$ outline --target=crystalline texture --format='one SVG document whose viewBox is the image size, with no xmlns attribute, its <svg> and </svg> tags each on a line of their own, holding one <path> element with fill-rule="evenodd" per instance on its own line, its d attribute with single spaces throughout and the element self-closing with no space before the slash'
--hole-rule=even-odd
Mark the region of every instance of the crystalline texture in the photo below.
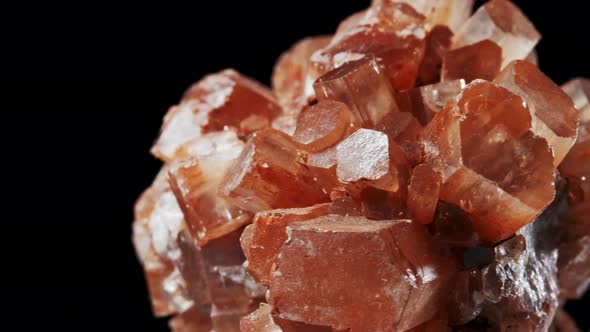
<svg viewBox="0 0 590 332">
<path fill-rule="evenodd" d="M 528 61 L 514 61 L 496 77 L 495 82 L 522 97 L 527 102 L 532 118 L 533 133 L 546 139 L 553 150 L 555 166 L 559 165 L 576 140 L 578 121 L 578 114 L 572 101 L 561 89 L 535 66 Z"/>
<path fill-rule="evenodd" d="M 372 221 L 362 218 L 334 216 L 326 216 L 292 225 L 287 228 L 288 238 L 280 253 L 277 265 L 277 272 L 273 274 L 269 300 L 283 318 L 318 325 L 327 325 L 339 330 L 350 329 L 350 331 L 397 330 L 404 331 L 433 318 L 450 272 L 444 254 L 433 244 L 426 231 L 420 226 L 405 220 L 393 221 Z"/>
<path fill-rule="evenodd" d="M 293 135 L 293 139 L 297 142 L 301 143 L 307 151 L 316 152 L 323 150 L 333 145 L 343 138 L 351 126 L 352 116 L 345 104 L 334 101 L 325 100 L 318 103 L 302 113 L 297 122 L 297 127 Z"/>
<path fill-rule="evenodd" d="M 285 112 L 273 122 L 273 127 L 292 135 L 295 128 L 295 123 L 300 112 L 303 108 L 308 103 L 308 99 L 314 96 L 312 84 L 317 77 L 312 77 L 308 70 L 310 56 L 318 49 L 325 47 L 329 42 L 331 38 L 327 36 L 320 36 L 302 39 L 281 55 L 274 68 L 272 76 L 272 88 L 276 95 L 279 103 Z"/>
<path fill-rule="evenodd" d="M 427 164 L 422 164 L 414 167 L 408 188 L 408 209 L 410 214 L 414 220 L 423 224 L 432 223 L 437 205 L 442 180 L 440 175 Z"/>
<path fill-rule="evenodd" d="M 424 17 L 407 4 L 389 0 L 375 2 L 368 10 L 356 14 L 342 22 L 333 38 L 328 46 L 315 52 L 311 58 L 313 70 L 320 75 L 347 62 L 357 60 L 367 55 L 371 54 L 375 56 L 379 65 L 395 89 L 406 89 L 414 86 L 424 50 L 425 32 L 423 27 Z"/>
<path fill-rule="evenodd" d="M 490 244 L 506 238 L 531 221 L 553 200 L 554 194 L 553 180 L 555 171 L 551 151 L 543 139 L 535 137 L 531 131 L 530 113 L 522 99 L 505 89 L 488 82 L 477 80 L 467 86 L 459 96 L 438 113 L 425 129 L 423 135 L 424 157 L 443 178 L 442 200 L 459 206 L 470 214 L 475 228 L 483 240 Z"/>
<path fill-rule="evenodd" d="M 389 112 L 397 110 L 392 88 L 387 79 L 382 73 L 375 59 L 371 57 L 366 57 L 359 60 L 349 62 L 327 73 L 319 78 L 314 84 L 314 89 L 319 100 L 332 100 L 339 101 L 347 105 L 350 110 L 353 114 L 356 121 L 363 125 L 375 125 Z"/>
<path fill-rule="evenodd" d="M 437 25 L 441 25 L 448 26 L 451 30 L 456 31 L 469 17 L 471 13 L 473 5 L 473 0 L 451 0 L 447 1 L 431 0 L 403 0 L 399 2 L 405 2 L 417 10 L 417 11 L 426 16 L 427 27 L 433 27 Z M 374 0 L 376 2 L 382 0 Z"/>
<path fill-rule="evenodd" d="M 502 59 L 502 50 L 495 42 L 488 40 L 484 40 L 476 43 L 452 50 L 445 54 L 443 62 L 442 75 L 442 80 L 445 81 L 463 79 L 468 83 L 476 79 L 493 80 L 500 71 Z"/>
<path fill-rule="evenodd" d="M 506 0 L 491 0 L 478 9 L 461 27 L 456 34 L 454 40 L 453 48 L 457 48 L 473 44 L 480 41 L 488 39 L 498 44 L 502 49 L 503 60 L 502 61 L 502 68 L 514 60 L 525 59 L 534 48 L 539 41 L 541 37 L 532 24 L 514 4 Z"/>
<path fill-rule="evenodd" d="M 249 140 L 238 158 L 228 171 L 221 185 L 221 192 L 230 202 L 247 211 L 255 212 L 277 208 L 303 207 L 326 201 L 328 197 L 314 180 L 309 170 L 301 164 L 302 160 L 296 144 L 289 136 L 273 129 L 269 129 L 254 134 Z"/>
<path fill-rule="evenodd" d="M 248 261 L 248 271 L 255 279 L 264 284 L 270 285 L 271 275 L 276 264 L 277 257 L 284 242 L 287 240 L 286 227 L 294 222 L 312 219 L 316 217 L 329 214 L 329 204 L 322 204 L 306 208 L 273 210 L 257 213 L 252 224 L 246 228 L 241 238 L 242 247 Z"/>
<path fill-rule="evenodd" d="M 218 73 L 207 76 L 187 90 L 178 106 L 171 108 L 165 118 L 160 136 L 151 151 L 159 158 L 165 161 L 169 161 L 175 158 L 175 153 L 181 145 L 208 132 L 222 130 L 226 127 L 241 128 L 240 123 L 249 117 L 255 115 L 271 120 L 280 114 L 281 110 L 270 90 L 258 83 L 232 70 L 225 70 Z M 240 132 L 240 135 L 245 135 L 249 132 Z"/>
</svg>

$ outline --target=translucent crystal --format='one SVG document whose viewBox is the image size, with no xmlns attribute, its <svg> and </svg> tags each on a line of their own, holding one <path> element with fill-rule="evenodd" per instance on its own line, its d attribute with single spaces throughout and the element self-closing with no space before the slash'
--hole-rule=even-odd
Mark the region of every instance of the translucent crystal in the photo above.
<svg viewBox="0 0 590 332">
<path fill-rule="evenodd" d="M 439 112 L 446 104 L 449 101 L 457 96 L 465 86 L 465 80 L 458 80 L 442 82 L 435 84 L 422 86 L 417 88 L 400 92 L 396 94 L 396 99 L 399 109 L 404 112 L 411 112 L 419 121 L 422 125 L 426 125 L 431 121 L 435 114 Z"/>
<path fill-rule="evenodd" d="M 580 124 L 578 134 L 578 143 L 589 138 L 590 136 L 590 80 L 583 78 L 578 78 L 568 82 L 561 87 L 572 99 L 579 113 Z"/>
<path fill-rule="evenodd" d="M 328 46 L 315 52 L 311 57 L 312 67 L 318 77 L 328 71 L 338 67 L 347 62 L 358 60 L 370 54 L 375 56 L 379 65 L 395 89 L 406 89 L 414 86 L 421 60 L 423 56 L 425 39 L 426 34 L 423 25 L 425 18 L 410 6 L 406 4 L 388 0 L 375 2 L 368 10 L 355 14 L 342 22 L 333 38 Z"/>
<path fill-rule="evenodd" d="M 256 133 L 249 139 L 241 154 L 228 171 L 221 185 L 221 193 L 230 202 L 247 211 L 255 212 L 277 208 L 303 207 L 326 201 L 327 197 L 318 184 L 313 180 L 313 176 L 307 168 L 302 165 L 302 160 L 296 144 L 289 136 L 273 129 L 269 129 Z"/>
<path fill-rule="evenodd" d="M 284 242 L 287 240 L 286 227 L 295 222 L 299 221 L 312 219 L 320 216 L 329 214 L 329 204 L 321 204 L 310 207 L 302 208 L 271 210 L 257 213 L 252 224 L 247 227 L 241 237 L 241 245 L 248 261 L 248 272 L 258 281 L 269 286 L 271 278 L 271 275 L 276 265 L 277 257 Z"/>
<path fill-rule="evenodd" d="M 546 139 L 553 150 L 554 162 L 556 166 L 562 161 L 576 140 L 578 121 L 578 114 L 572 101 L 555 83 L 541 72 L 538 67 L 526 61 L 516 61 L 511 63 L 496 77 L 495 82 L 520 96 L 527 102 L 532 118 L 533 133 Z"/>
<path fill-rule="evenodd" d="M 525 59 L 534 48 L 541 38 L 541 36 L 532 24 L 520 10 L 511 2 L 507 0 L 491 0 L 478 9 L 461 27 L 456 33 L 454 39 L 453 48 L 457 48 L 473 44 L 480 41 L 488 39 L 498 44 L 502 49 L 503 58 L 501 67 L 503 68 L 509 63 L 514 60 Z"/>
<path fill-rule="evenodd" d="M 169 326 L 172 332 L 187 332 L 204 331 L 208 331 L 212 329 L 209 313 L 201 311 L 198 307 L 194 306 L 187 311 L 172 318 L 169 322 Z"/>
<path fill-rule="evenodd" d="M 470 214 L 471 221 L 483 241 L 493 243 L 506 238 L 538 216 L 553 199 L 555 191 L 553 184 L 554 176 L 553 156 L 545 140 L 534 136 L 531 130 L 531 119 L 529 111 L 523 99 L 492 83 L 477 80 L 467 86 L 457 98 L 445 106 L 443 110 L 436 115 L 423 132 L 423 146 L 424 158 L 443 177 L 442 200 L 457 205 Z"/>
<path fill-rule="evenodd" d="M 323 100 L 302 113 L 297 121 L 297 127 L 293 135 L 293 139 L 297 142 L 302 143 L 306 151 L 317 152 L 326 149 L 341 140 L 351 127 L 352 115 L 345 104 L 339 102 L 327 100 Z"/>
<path fill-rule="evenodd" d="M 443 251 L 433 243 L 425 229 L 406 220 L 372 221 L 362 218 L 331 215 L 297 223 L 287 227 L 288 239 L 281 251 L 270 289 L 269 303 L 274 306 L 283 318 L 313 324 L 330 326 L 338 330 L 350 329 L 351 331 L 394 330 L 404 331 L 430 320 L 435 314 L 453 269 Z"/>
<path fill-rule="evenodd" d="M 455 31 L 468 19 L 471 14 L 473 5 L 473 0 L 452 0 L 448 1 L 430 0 L 403 0 L 399 2 L 405 2 L 417 10 L 417 11 L 426 16 L 427 27 L 429 28 L 438 25 L 448 26 L 451 30 Z M 374 2 L 381 1 L 383 0 L 374 0 Z"/>
<path fill-rule="evenodd" d="M 337 166 L 336 170 L 338 178 L 343 182 L 353 182 L 365 180 L 369 181 L 372 186 L 385 190 L 395 192 L 405 185 L 408 178 L 407 163 L 403 154 L 395 142 L 391 141 L 385 133 L 373 130 L 365 129 L 360 129 L 354 133 L 343 141 L 337 147 Z M 371 158 L 363 158 L 367 155 L 371 155 Z"/>
<path fill-rule="evenodd" d="M 277 97 L 279 103 L 283 109 L 284 113 L 274 120 L 273 127 L 282 131 L 288 134 L 292 134 L 295 129 L 297 117 L 303 108 L 314 95 L 312 84 L 317 77 L 314 77 L 308 72 L 309 60 L 313 52 L 326 46 L 329 42 L 331 38 L 327 36 L 312 37 L 306 38 L 299 41 L 288 50 L 281 55 L 274 67 L 272 77 L 272 88 Z"/>
<path fill-rule="evenodd" d="M 394 97 L 392 88 L 386 77 L 382 74 L 381 70 L 377 64 L 376 59 L 371 57 L 365 57 L 360 60 L 348 62 L 340 67 L 329 72 L 319 78 L 314 84 L 315 93 L 319 100 L 332 100 L 339 101 L 347 105 L 350 110 L 353 114 L 356 121 L 363 125 L 376 125 L 387 113 L 397 110 L 397 106 Z"/>
<path fill-rule="evenodd" d="M 413 169 L 410 181 L 408 187 L 408 207 L 409 213 L 413 220 L 423 224 L 427 224 L 432 223 L 438 201 L 442 179 L 440 175 L 427 164 L 422 164 L 417 166 Z"/>
<path fill-rule="evenodd" d="M 463 79 L 468 83 L 476 79 L 482 79 L 492 81 L 500 71 L 502 59 L 502 49 L 494 42 L 488 39 L 479 42 L 452 50 L 446 53 L 443 60 L 442 79 L 444 81 Z"/>
<path fill-rule="evenodd" d="M 151 152 L 160 159 L 167 161 L 174 159 L 176 151 L 186 142 L 208 132 L 223 130 L 228 127 L 239 129 L 242 121 L 253 115 L 257 115 L 266 118 L 269 122 L 281 113 L 280 107 L 269 89 L 254 81 L 241 75 L 233 70 L 225 70 L 218 73 L 209 75 L 196 83 L 186 91 L 179 105 L 171 108 L 165 117 L 160 136 L 152 148 Z M 240 135 L 245 135 L 249 132 L 240 132 Z"/>
<path fill-rule="evenodd" d="M 441 69 L 443 60 L 443 56 L 447 53 L 451 45 L 453 33 L 448 27 L 439 25 L 434 27 L 431 31 L 429 31 L 426 37 L 424 58 L 419 68 L 418 81 L 418 85 L 426 85 L 439 82 L 441 77 Z"/>
</svg>

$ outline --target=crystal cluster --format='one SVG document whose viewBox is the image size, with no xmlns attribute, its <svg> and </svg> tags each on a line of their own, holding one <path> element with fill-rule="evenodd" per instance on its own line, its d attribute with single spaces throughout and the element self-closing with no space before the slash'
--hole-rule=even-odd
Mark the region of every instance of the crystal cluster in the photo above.
<svg viewBox="0 0 590 332">
<path fill-rule="evenodd" d="M 170 108 L 151 152 L 165 163 L 160 173 L 136 203 L 132 237 L 145 273 L 155 316 L 172 316 L 169 327 L 176 332 L 207 331 L 227 332 L 363 331 L 577 331 L 575 324 L 561 308 L 565 301 L 582 297 L 590 283 L 590 81 L 580 78 L 558 86 L 537 67 L 535 49 L 541 36 L 523 13 L 508 0 L 491 0 L 472 13 L 472 0 L 374 0 L 370 7 L 345 19 L 332 36 L 304 38 L 281 56 L 274 69 L 270 89 L 230 69 L 209 75 L 190 87 L 177 106 Z"/>
</svg>

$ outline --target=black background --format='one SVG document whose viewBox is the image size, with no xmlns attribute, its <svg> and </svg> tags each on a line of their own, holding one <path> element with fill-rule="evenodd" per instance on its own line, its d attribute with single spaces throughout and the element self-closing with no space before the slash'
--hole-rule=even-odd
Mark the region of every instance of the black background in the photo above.
<svg viewBox="0 0 590 332">
<path fill-rule="evenodd" d="M 2 219 L 0 226 L 1 280 L 0 284 L 1 324 L 12 326 L 14 331 L 56 330 L 63 331 L 165 331 L 167 322 L 152 318 L 142 272 L 135 258 L 130 239 L 133 202 L 158 171 L 159 163 L 147 153 L 168 106 L 177 102 L 184 89 L 205 74 L 231 67 L 268 85 L 273 63 L 282 51 L 304 36 L 331 33 L 342 18 L 367 6 L 369 1 L 238 1 L 195 1 L 187 5 L 167 6 L 148 4 L 128 5 L 99 3 L 80 5 L 50 3 L 43 5 L 26 3 L 17 8 L 1 8 L 1 117 L 3 181 L 2 190 Z M 559 84 L 574 76 L 590 76 L 590 44 L 587 8 L 583 8 L 583 1 L 517 1 L 544 36 L 538 47 L 541 68 Z M 590 328 L 590 299 L 567 305 L 585 331 Z"/>
</svg>

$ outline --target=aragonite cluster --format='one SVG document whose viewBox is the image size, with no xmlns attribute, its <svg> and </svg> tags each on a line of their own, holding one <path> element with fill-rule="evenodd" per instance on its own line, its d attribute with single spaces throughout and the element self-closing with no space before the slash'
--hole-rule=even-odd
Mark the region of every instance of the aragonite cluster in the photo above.
<svg viewBox="0 0 590 332">
<path fill-rule="evenodd" d="M 132 238 L 145 273 L 155 316 L 171 316 L 169 326 L 176 332 L 208 331 L 276 332 L 280 331 L 421 332 L 450 331 L 577 331 L 575 324 L 561 308 L 565 301 L 582 297 L 590 282 L 590 81 L 578 78 L 559 87 L 537 67 L 535 47 L 542 36 L 515 4 L 505 0 L 491 0 L 473 12 L 471 0 L 374 0 L 370 7 L 343 20 L 333 35 L 305 38 L 282 55 L 275 66 L 270 89 L 231 69 L 206 76 L 188 89 L 178 104 L 170 108 L 151 152 L 165 163 L 160 173 L 136 203 Z"/>
</svg>

